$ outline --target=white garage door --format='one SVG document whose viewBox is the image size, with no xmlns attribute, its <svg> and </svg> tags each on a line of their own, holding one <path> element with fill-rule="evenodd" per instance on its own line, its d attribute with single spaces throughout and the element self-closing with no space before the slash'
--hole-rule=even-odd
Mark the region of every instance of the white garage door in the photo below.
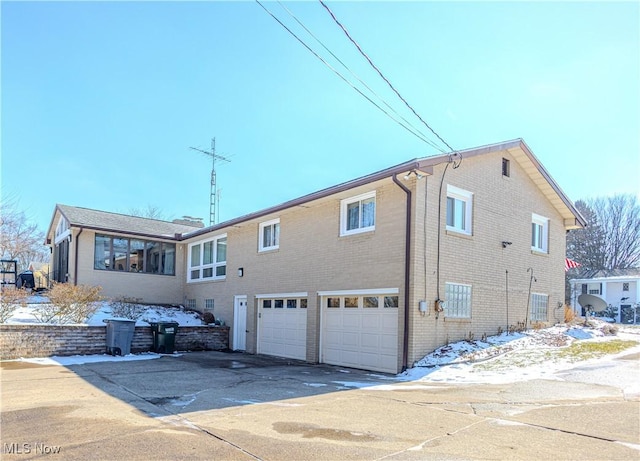
<svg viewBox="0 0 640 461">
<path fill-rule="evenodd" d="M 396 373 L 398 361 L 398 296 L 393 294 L 387 295 L 372 294 L 368 295 L 330 295 L 322 297 L 323 330 L 322 335 L 322 354 L 321 361 L 325 363 L 383 372 Z"/>
<path fill-rule="evenodd" d="M 306 356 L 307 299 L 300 297 L 275 297 L 258 299 L 258 353 L 263 354 L 305 360 Z"/>
</svg>

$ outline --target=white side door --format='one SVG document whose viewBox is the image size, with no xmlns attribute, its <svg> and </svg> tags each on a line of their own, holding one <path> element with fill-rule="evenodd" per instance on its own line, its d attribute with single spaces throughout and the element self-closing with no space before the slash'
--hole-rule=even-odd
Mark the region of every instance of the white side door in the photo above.
<svg viewBox="0 0 640 461">
<path fill-rule="evenodd" d="M 247 321 L 247 296 L 243 295 L 234 297 L 233 341 L 232 349 L 235 350 L 246 351 Z"/>
</svg>

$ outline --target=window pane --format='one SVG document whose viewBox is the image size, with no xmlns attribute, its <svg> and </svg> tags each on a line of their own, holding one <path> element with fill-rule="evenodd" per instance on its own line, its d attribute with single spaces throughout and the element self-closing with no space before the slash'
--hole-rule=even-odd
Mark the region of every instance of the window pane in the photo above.
<svg viewBox="0 0 640 461">
<path fill-rule="evenodd" d="M 358 306 L 358 302 L 359 298 L 357 297 L 345 297 L 345 307 L 348 308 L 357 308 Z"/>
<path fill-rule="evenodd" d="M 110 269 L 109 259 L 110 261 L 110 237 L 106 236 L 97 235 L 95 236 L 94 269 Z"/>
<path fill-rule="evenodd" d="M 282 299 L 277 299 L 275 300 L 274 301 L 274 308 L 283 308 L 284 306 L 284 300 Z"/>
<path fill-rule="evenodd" d="M 213 268 L 209 267 L 210 268 L 204 268 L 202 272 L 203 274 L 203 278 L 209 278 L 213 277 Z"/>
<path fill-rule="evenodd" d="M 222 265 L 224 266 L 217 266 L 216 269 L 216 276 L 225 276 L 226 274 L 226 265 Z"/>
<path fill-rule="evenodd" d="M 175 244 L 167 243 L 163 243 L 162 268 L 162 273 L 166 275 L 175 275 Z"/>
<path fill-rule="evenodd" d="M 225 238 L 221 238 L 217 240 L 216 261 L 217 262 L 226 262 L 227 258 L 226 259 L 227 249 L 227 241 L 226 236 Z"/>
<path fill-rule="evenodd" d="M 377 308 L 378 306 L 378 297 L 364 297 L 363 300 L 363 306 L 366 308 Z"/>
<path fill-rule="evenodd" d="M 375 225 L 375 198 L 370 198 L 362 201 L 362 227 L 371 227 Z"/>
<path fill-rule="evenodd" d="M 198 244 L 197 245 L 193 245 L 191 248 L 191 267 L 195 267 L 200 266 L 201 262 L 200 261 L 200 252 L 201 246 L 202 245 Z"/>
<path fill-rule="evenodd" d="M 280 229 L 280 225 L 281 224 L 277 223 L 273 225 L 273 246 L 279 246 L 279 239 Z"/>
<path fill-rule="evenodd" d="M 465 230 L 466 221 L 466 217 L 465 215 L 466 205 L 464 201 L 456 199 L 455 202 L 455 219 L 454 217 L 455 222 L 454 226 L 458 229 Z"/>
<path fill-rule="evenodd" d="M 387 308 L 398 308 L 398 304 L 399 304 L 398 300 L 398 296 L 385 296 L 384 301 L 384 307 Z"/>
<path fill-rule="evenodd" d="M 347 205 L 347 230 L 359 229 L 359 202 L 355 202 Z"/>
<path fill-rule="evenodd" d="M 209 264 L 213 264 L 214 244 L 213 240 L 208 242 L 203 243 L 203 265 Z"/>
<path fill-rule="evenodd" d="M 297 300 L 295 299 L 287 299 L 287 308 L 292 309 L 298 308 L 297 307 Z"/>
<path fill-rule="evenodd" d="M 531 294 L 531 320 L 536 321 L 547 321 L 548 300 L 548 296 L 541 294 Z"/>
<path fill-rule="evenodd" d="M 471 317 L 471 286 L 450 283 L 446 283 L 445 288 L 445 296 L 446 300 L 445 309 L 445 315 L 449 317 L 458 317 L 467 318 Z"/>
<path fill-rule="evenodd" d="M 272 246 L 272 240 L 271 242 L 272 236 L 272 227 L 270 226 L 264 226 L 263 229 L 263 241 L 262 243 L 264 248 Z"/>
<path fill-rule="evenodd" d="M 130 271 L 135 272 L 144 272 L 144 250 L 145 242 L 140 240 L 131 240 L 130 243 L 129 253 L 129 257 Z"/>
<path fill-rule="evenodd" d="M 329 297 L 331 298 L 327 298 L 327 307 L 330 308 L 339 308 L 340 306 L 340 298 L 334 297 Z"/>
<path fill-rule="evenodd" d="M 200 277 L 200 270 L 198 269 L 196 270 L 192 270 L 191 273 L 191 278 L 192 280 L 199 279 Z"/>
<path fill-rule="evenodd" d="M 113 238 L 113 255 L 114 269 L 119 271 L 123 271 L 127 270 L 128 239 L 118 238 Z"/>
<path fill-rule="evenodd" d="M 147 273 L 153 273 L 157 274 L 160 273 L 161 261 L 161 242 L 147 242 L 147 246 L 146 261 L 145 269 Z"/>
<path fill-rule="evenodd" d="M 454 227 L 454 217 L 455 199 L 451 197 L 447 197 L 446 222 L 447 226 Z"/>
<path fill-rule="evenodd" d="M 270 300 L 263 300 L 263 308 L 271 308 L 272 301 Z"/>
</svg>

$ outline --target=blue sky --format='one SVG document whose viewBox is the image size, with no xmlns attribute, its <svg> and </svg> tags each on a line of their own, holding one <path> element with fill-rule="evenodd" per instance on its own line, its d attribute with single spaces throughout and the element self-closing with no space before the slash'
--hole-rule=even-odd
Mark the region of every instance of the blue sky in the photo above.
<svg viewBox="0 0 640 461">
<path fill-rule="evenodd" d="M 255 2 L 1 2 L 2 194 L 17 196 L 28 216 L 46 230 L 56 203 L 127 213 L 131 208 L 159 207 L 169 220 L 185 215 L 202 217 L 208 225 L 211 159 L 189 148 L 208 149 L 214 136 L 218 153 L 231 158 L 232 163 L 218 163 L 217 180 L 220 193 L 220 222 L 418 157 L 440 153 L 379 111 L 309 52 Z M 405 2 L 328 2 L 329 6 L 373 61 L 427 123 L 455 149 L 464 149 L 522 137 L 572 201 L 621 193 L 639 194 L 640 160 L 640 15 L 638 2 Z M 350 80 L 361 86 L 286 10 L 283 5 L 354 73 L 415 127 L 435 138 L 402 104 L 356 50 L 319 2 L 263 3 L 275 15 Z"/>
</svg>

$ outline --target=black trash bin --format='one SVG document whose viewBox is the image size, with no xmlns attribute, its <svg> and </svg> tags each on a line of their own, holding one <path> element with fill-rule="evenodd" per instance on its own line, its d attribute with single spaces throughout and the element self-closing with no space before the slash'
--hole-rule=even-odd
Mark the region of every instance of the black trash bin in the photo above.
<svg viewBox="0 0 640 461">
<path fill-rule="evenodd" d="M 153 352 L 160 353 L 172 354 L 175 349 L 175 336 L 176 336 L 179 324 L 175 322 L 153 322 L 155 323 L 150 323 L 153 337 Z"/>
<path fill-rule="evenodd" d="M 126 319 L 105 319 L 106 327 L 106 350 L 107 354 L 124 356 L 130 354 L 132 342 L 135 330 L 135 321 Z"/>
</svg>

